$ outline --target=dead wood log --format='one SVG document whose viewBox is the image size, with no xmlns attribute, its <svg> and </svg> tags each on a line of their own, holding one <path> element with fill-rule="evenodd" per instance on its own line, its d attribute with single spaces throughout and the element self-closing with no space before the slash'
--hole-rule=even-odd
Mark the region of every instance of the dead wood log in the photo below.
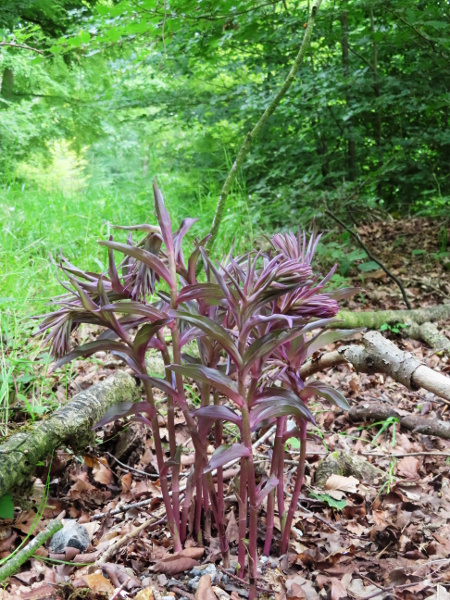
<svg viewBox="0 0 450 600">
<path fill-rule="evenodd" d="M 50 455 L 53 450 L 63 445 L 69 445 L 81 448 L 87 446 L 92 435 L 91 429 L 100 419 L 110 407 L 119 402 L 133 402 L 137 400 L 139 395 L 134 378 L 125 372 L 119 371 L 114 375 L 85 391 L 76 394 L 66 405 L 59 409 L 49 418 L 40 422 L 29 431 L 18 433 L 12 436 L 0 446 L 0 497 L 13 487 L 25 481 L 27 476 L 31 474 L 37 462 L 46 458 Z"/>
<path fill-rule="evenodd" d="M 369 329 L 379 329 L 382 325 L 386 323 L 391 325 L 401 323 L 410 326 L 402 332 L 406 336 L 423 341 L 437 351 L 450 351 L 450 341 L 446 336 L 439 332 L 437 328 L 433 323 L 439 321 L 450 319 L 450 303 L 440 304 L 442 305 L 410 310 L 360 311 L 340 311 L 337 316 L 337 321 L 328 327 L 341 328 L 358 328 L 365 327 Z"/>
<path fill-rule="evenodd" d="M 425 366 L 410 353 L 401 351 L 394 343 L 387 339 L 379 332 L 373 331 L 363 334 L 363 346 L 359 345 L 344 346 L 335 351 L 323 355 L 317 360 L 306 363 L 301 370 L 303 380 L 316 372 L 343 363 L 351 363 L 358 372 L 371 373 L 384 373 L 390 376 L 396 381 L 404 385 L 409 389 L 423 388 L 450 402 L 450 378 Z"/>
<path fill-rule="evenodd" d="M 426 435 L 431 435 L 446 439 L 450 439 L 450 422 L 446 422 L 439 419 L 410 414 L 406 415 L 402 415 L 390 406 L 379 402 L 364 402 L 351 408 L 349 415 L 350 419 L 354 421 L 376 421 L 385 420 L 391 417 L 397 418 L 401 426 L 408 430 Z"/>
</svg>

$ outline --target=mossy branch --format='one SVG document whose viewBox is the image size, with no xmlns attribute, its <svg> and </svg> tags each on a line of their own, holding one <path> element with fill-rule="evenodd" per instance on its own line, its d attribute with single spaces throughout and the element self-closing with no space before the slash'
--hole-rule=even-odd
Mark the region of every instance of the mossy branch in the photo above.
<svg viewBox="0 0 450 600">
<path fill-rule="evenodd" d="M 312 33 L 318 11 L 322 0 L 316 0 L 312 8 L 301 46 L 287 77 L 280 89 L 260 118 L 252 130 L 248 132 L 240 148 L 236 158 L 228 174 L 221 191 L 218 201 L 212 225 L 210 231 L 210 237 L 207 243 L 207 250 L 211 249 L 217 237 L 227 200 L 237 175 L 245 160 L 254 140 L 257 138 L 261 130 L 274 112 L 290 88 L 308 50 L 310 46 Z"/>
<path fill-rule="evenodd" d="M 35 536 L 33 540 L 12 558 L 6 562 L 4 566 L 0 568 L 0 584 L 9 577 L 17 572 L 21 565 L 25 563 L 34 553 L 42 545 L 59 530 L 63 528 L 63 523 L 59 520 L 53 520 L 48 523 L 45 529 Z"/>
</svg>

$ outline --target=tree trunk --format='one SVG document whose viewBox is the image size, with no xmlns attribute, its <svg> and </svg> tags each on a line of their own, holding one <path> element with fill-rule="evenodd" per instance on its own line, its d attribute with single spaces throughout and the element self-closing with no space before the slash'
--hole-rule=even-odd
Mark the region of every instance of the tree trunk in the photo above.
<svg viewBox="0 0 450 600">
<path fill-rule="evenodd" d="M 342 64 L 346 90 L 345 97 L 347 108 L 349 111 L 351 107 L 350 90 L 348 79 L 350 75 L 349 52 L 348 31 L 348 15 L 347 11 L 344 11 L 341 16 L 342 36 L 341 40 L 342 52 Z M 354 136 L 354 129 L 352 116 L 347 121 L 347 152 L 348 178 L 350 181 L 354 181 L 357 175 L 356 156 L 356 144 Z"/>
<path fill-rule="evenodd" d="M 14 93 L 14 73 L 10 68 L 6 67 L 3 72 L 1 84 L 1 96 L 6 100 L 11 101 L 13 97 Z M 7 105 L 3 103 L 0 103 L 0 106 L 3 105 L 2 107 L 6 109 Z"/>
<path fill-rule="evenodd" d="M 26 477 L 33 471 L 38 461 L 48 458 L 51 452 L 62 445 L 70 445 L 80 448 L 87 446 L 91 440 L 92 434 L 91 429 L 96 424 L 109 408 L 120 402 L 126 402 L 133 403 L 139 398 L 139 393 L 133 378 L 125 372 L 120 371 L 102 382 L 74 396 L 66 405 L 59 409 L 49 418 L 38 423 L 31 431 L 18 433 L 12 436 L 0 446 L 0 498 L 12 487 L 25 481 Z"/>
</svg>

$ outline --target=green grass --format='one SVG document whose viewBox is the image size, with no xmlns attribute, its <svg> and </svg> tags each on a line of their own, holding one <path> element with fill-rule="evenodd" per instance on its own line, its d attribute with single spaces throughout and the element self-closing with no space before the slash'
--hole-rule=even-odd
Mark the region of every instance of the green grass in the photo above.
<svg viewBox="0 0 450 600">
<path fill-rule="evenodd" d="M 106 270 L 107 252 L 96 241 L 107 238 L 112 231 L 117 240 L 125 240 L 127 233 L 113 230 L 112 224 L 129 225 L 156 221 L 153 215 L 153 196 L 149 180 L 147 189 L 138 189 L 134 186 L 122 191 L 111 186 L 106 188 L 92 187 L 83 192 L 68 194 L 30 190 L 22 191 L 20 187 L 8 189 L 0 188 L 0 270 L 2 285 L 0 294 L 0 437 L 8 433 L 8 425 L 18 408 L 31 420 L 37 418 L 58 404 L 52 388 L 53 381 L 46 377 L 50 358 L 37 339 L 32 336 L 38 324 L 31 318 L 46 311 L 46 303 L 64 291 L 56 279 L 57 270 L 50 257 L 57 259 L 61 250 L 72 263 L 80 267 L 99 271 Z M 190 216 L 199 218 L 191 237 L 203 237 L 207 232 L 213 217 L 217 195 L 214 191 L 206 194 L 196 193 L 173 175 L 166 174 L 159 179 L 175 230 L 183 218 Z M 240 186 L 237 193 L 229 202 L 216 247 L 217 257 L 228 250 L 234 238 L 239 249 L 247 249 L 253 242 L 253 229 L 243 190 Z M 62 377 L 70 379 L 71 375 L 68 370 Z"/>
</svg>

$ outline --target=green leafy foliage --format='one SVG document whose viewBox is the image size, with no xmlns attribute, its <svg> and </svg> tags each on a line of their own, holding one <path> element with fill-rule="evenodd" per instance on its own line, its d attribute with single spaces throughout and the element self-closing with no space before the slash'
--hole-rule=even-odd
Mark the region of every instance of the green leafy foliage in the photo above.
<svg viewBox="0 0 450 600">
<path fill-rule="evenodd" d="M 343 510 L 347 505 L 346 499 L 338 500 L 329 495 L 330 494 L 322 493 L 310 492 L 309 495 L 310 497 L 321 501 L 326 503 L 329 507 L 338 510 Z"/>
<path fill-rule="evenodd" d="M 0 497 L 0 519 L 14 519 L 14 504 L 12 498 L 10 494 L 6 494 L 2 497 Z"/>
</svg>

